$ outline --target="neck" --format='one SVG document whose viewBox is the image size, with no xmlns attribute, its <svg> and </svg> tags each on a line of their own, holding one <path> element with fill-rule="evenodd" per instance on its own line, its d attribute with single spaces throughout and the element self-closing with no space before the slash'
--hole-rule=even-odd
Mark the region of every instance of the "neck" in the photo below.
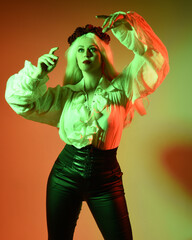
<svg viewBox="0 0 192 240">
<path fill-rule="evenodd" d="M 90 91 L 95 90 L 102 76 L 102 72 L 100 71 L 96 72 L 83 72 L 82 71 L 85 82 L 85 90 L 86 92 Z"/>
</svg>

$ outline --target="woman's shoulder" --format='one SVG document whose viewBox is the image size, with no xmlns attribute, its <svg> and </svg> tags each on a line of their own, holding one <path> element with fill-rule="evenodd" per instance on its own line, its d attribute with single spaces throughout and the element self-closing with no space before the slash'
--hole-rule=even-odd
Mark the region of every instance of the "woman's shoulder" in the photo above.
<svg viewBox="0 0 192 240">
<path fill-rule="evenodd" d="M 74 84 L 67 84 L 61 87 L 64 89 L 67 89 L 68 91 L 72 91 L 76 92 L 81 91 L 84 89 L 84 83 L 83 79 L 78 82 Z"/>
</svg>

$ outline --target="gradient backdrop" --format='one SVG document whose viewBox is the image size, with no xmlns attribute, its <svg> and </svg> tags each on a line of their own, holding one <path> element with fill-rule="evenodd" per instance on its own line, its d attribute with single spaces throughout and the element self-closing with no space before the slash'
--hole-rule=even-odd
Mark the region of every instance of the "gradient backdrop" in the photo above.
<svg viewBox="0 0 192 240">
<path fill-rule="evenodd" d="M 166 79 L 154 94 L 149 96 L 150 104 L 147 115 L 141 117 L 136 114 L 131 126 L 124 131 L 118 153 L 119 162 L 124 173 L 123 178 L 127 202 L 133 229 L 134 240 L 192 240 L 192 105 L 192 79 L 191 75 L 192 35 L 191 29 L 192 19 L 190 4 L 184 1 L 173 1 L 169 0 L 155 1 L 150 0 L 120 1 L 99 0 L 95 1 L 72 1 L 54 0 L 15 1 L 11 0 L 1 3 L 1 59 L 0 103 L 1 107 L 1 126 L 0 205 L 0 240 L 47 240 L 45 205 L 46 187 L 48 175 L 57 156 L 65 144 L 59 138 L 57 129 L 49 126 L 26 120 L 15 114 L 5 101 L 4 94 L 7 79 L 22 68 L 26 59 L 36 65 L 38 57 L 48 52 L 51 48 L 58 45 L 60 49 L 55 53 L 60 57 L 57 67 L 50 75 L 48 86 L 54 86 L 62 83 L 66 62 L 64 54 L 68 46 L 67 38 L 77 26 L 83 26 L 88 23 L 102 25 L 102 20 L 97 20 L 94 16 L 98 14 L 108 14 L 118 11 L 134 10 L 144 17 L 167 47 L 170 59 L 170 72 Z M 86 204 L 84 204 L 74 236 L 74 240 L 103 240 L 101 235 Z M 122 46 L 112 35 L 111 46 L 113 50 L 116 67 L 120 71 L 131 61 L 133 54 Z"/>
</svg>

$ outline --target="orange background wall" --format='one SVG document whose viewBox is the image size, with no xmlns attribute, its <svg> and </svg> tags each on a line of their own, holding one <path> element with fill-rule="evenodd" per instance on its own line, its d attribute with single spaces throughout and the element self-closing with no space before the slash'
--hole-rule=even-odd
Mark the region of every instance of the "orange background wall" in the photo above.
<svg viewBox="0 0 192 240">
<path fill-rule="evenodd" d="M 54 86 L 62 83 L 66 62 L 64 54 L 68 46 L 67 38 L 77 26 L 83 26 L 88 23 L 101 25 L 103 21 L 95 19 L 96 14 L 108 14 L 118 11 L 134 10 L 144 17 L 167 47 L 170 58 L 170 72 L 165 81 L 153 95 L 149 96 L 150 104 L 147 115 L 143 117 L 136 115 L 130 127 L 124 130 L 122 140 L 118 152 L 118 158 L 122 169 L 124 173 L 123 178 L 127 201 L 134 234 L 134 240 L 192 240 L 192 124 L 192 117 L 191 104 L 192 100 L 191 57 L 191 43 L 192 35 L 191 30 L 192 18 L 189 4 L 184 1 L 174 1 L 168 0 L 156 1 L 148 0 L 120 1 L 98 0 L 94 2 L 86 0 L 82 1 L 42 1 L 38 0 L 30 1 L 12 1 L 1 2 L 1 12 L 0 16 L 1 24 L 1 60 L 0 100 L 1 108 L 1 136 L 0 195 L 0 238 L 4 240 L 43 240 L 47 238 L 45 206 L 46 184 L 49 173 L 56 158 L 65 144 L 59 139 L 57 130 L 52 127 L 26 120 L 14 113 L 5 101 L 4 94 L 7 79 L 22 68 L 26 59 L 36 65 L 38 57 L 48 52 L 52 47 L 59 46 L 57 54 L 60 58 L 57 67 L 50 75 L 48 86 Z M 85 203 L 75 232 L 74 240 L 101 240 L 102 237 Z M 111 44 L 117 69 L 121 70 L 132 60 L 133 54 L 118 43 L 111 33 L 112 39 Z"/>
</svg>

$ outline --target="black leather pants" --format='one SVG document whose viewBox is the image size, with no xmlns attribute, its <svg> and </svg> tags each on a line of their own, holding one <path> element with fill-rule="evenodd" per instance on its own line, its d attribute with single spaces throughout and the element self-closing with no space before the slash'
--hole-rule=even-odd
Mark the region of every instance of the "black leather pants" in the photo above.
<svg viewBox="0 0 192 240">
<path fill-rule="evenodd" d="M 116 153 L 117 149 L 107 150 L 100 150 L 90 145 L 79 150 L 71 145 L 66 145 L 55 162 L 48 179 L 47 190 L 47 215 L 48 237 L 49 240 L 72 240 L 76 224 L 82 205 L 82 201 L 86 201 L 91 212 L 105 240 L 132 240 L 132 232 L 128 214 L 122 181 L 122 173 L 116 158 Z"/>
</svg>

